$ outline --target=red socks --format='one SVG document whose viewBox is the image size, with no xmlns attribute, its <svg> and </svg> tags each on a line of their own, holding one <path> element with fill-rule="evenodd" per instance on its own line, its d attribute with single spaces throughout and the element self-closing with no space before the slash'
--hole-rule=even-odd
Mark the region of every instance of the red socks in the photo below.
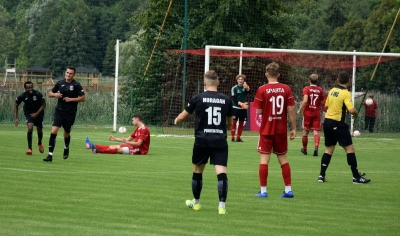
<svg viewBox="0 0 400 236">
<path fill-rule="evenodd" d="M 263 187 L 267 186 L 268 170 L 268 165 L 266 164 L 260 164 L 259 167 L 259 176 L 260 186 Z"/>
<path fill-rule="evenodd" d="M 303 135 L 302 138 L 303 149 L 306 151 L 307 150 L 308 140 L 308 136 L 307 135 Z"/>
<path fill-rule="evenodd" d="M 244 123 L 244 121 L 239 121 L 238 130 L 237 135 L 237 139 L 240 139 L 243 129 Z"/>
<path fill-rule="evenodd" d="M 236 125 L 237 121 L 235 120 L 234 119 L 231 127 L 231 136 L 233 140 L 234 138 L 236 129 Z"/>
<path fill-rule="evenodd" d="M 97 153 L 101 153 L 114 154 L 118 153 L 118 149 L 116 148 L 111 148 L 108 146 L 102 145 L 98 145 L 96 144 L 95 146 L 97 150 Z"/>
<path fill-rule="evenodd" d="M 116 154 L 118 153 L 118 149 L 114 148 L 112 149 L 109 148 L 105 149 L 97 149 L 97 153 L 103 153 L 112 154 Z"/>
<path fill-rule="evenodd" d="M 315 147 L 319 147 L 320 139 L 320 135 L 319 134 L 315 134 L 314 137 L 314 141 Z"/>
<path fill-rule="evenodd" d="M 291 186 L 291 171 L 289 163 L 284 163 L 286 164 L 281 165 L 282 170 L 282 174 L 285 185 L 286 186 Z"/>
</svg>

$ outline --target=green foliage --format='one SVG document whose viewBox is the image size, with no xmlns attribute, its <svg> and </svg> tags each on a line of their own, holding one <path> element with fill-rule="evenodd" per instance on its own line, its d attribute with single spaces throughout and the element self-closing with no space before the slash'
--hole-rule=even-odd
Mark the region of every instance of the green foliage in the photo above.
<svg viewBox="0 0 400 236">
<path fill-rule="evenodd" d="M 349 21 L 342 27 L 336 28 L 330 42 L 329 46 L 329 50 L 344 51 L 360 50 L 363 44 L 362 44 L 364 37 L 364 27 L 366 22 L 362 20 L 357 19 Z"/>
</svg>

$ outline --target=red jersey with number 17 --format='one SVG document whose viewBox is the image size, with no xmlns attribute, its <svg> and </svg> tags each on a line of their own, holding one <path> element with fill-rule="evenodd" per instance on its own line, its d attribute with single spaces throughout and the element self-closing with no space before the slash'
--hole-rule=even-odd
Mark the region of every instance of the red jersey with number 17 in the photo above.
<svg viewBox="0 0 400 236">
<path fill-rule="evenodd" d="M 319 117 L 321 113 L 321 102 L 324 101 L 324 94 L 323 89 L 315 85 L 309 85 L 311 86 L 306 86 L 303 90 L 303 95 L 307 95 L 308 96 L 308 100 L 306 105 L 304 108 L 304 116 L 310 116 L 314 117 L 317 116 Z"/>
<path fill-rule="evenodd" d="M 253 107 L 263 110 L 262 115 L 262 119 L 260 129 L 259 131 L 260 135 L 271 135 L 278 134 L 287 133 L 287 107 L 295 105 L 294 99 L 291 88 L 284 84 L 277 82 L 272 82 L 262 86 L 258 88 L 257 93 L 255 97 Z"/>
</svg>

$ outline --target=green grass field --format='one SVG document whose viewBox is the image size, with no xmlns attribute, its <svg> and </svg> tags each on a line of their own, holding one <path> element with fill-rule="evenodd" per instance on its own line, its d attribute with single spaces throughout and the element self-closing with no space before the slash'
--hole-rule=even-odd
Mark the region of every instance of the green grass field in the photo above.
<svg viewBox="0 0 400 236">
<path fill-rule="evenodd" d="M 67 160 L 62 160 L 63 139 L 59 133 L 52 163 L 45 163 L 41 160 L 46 156 L 50 127 L 45 125 L 44 143 L 46 148 L 45 154 L 39 153 L 35 145 L 32 156 L 26 156 L 26 126 L 21 125 L 17 128 L 10 124 L 1 124 L 0 129 L 1 148 L 0 155 L 0 235 L 398 235 L 400 230 L 399 171 L 399 139 L 386 139 L 360 138 L 354 139 L 359 168 L 372 182 L 365 185 L 354 185 L 344 152 L 341 148 L 337 148 L 327 172 L 327 183 L 317 183 L 322 147 L 319 157 L 300 154 L 301 138 L 290 141 L 288 157 L 292 171 L 292 186 L 295 197 L 291 199 L 280 199 L 284 187 L 280 167 L 276 158 L 272 158 L 269 167 L 268 191 L 270 196 L 266 199 L 255 198 L 254 194 L 259 191 L 258 172 L 259 155 L 256 151 L 257 137 L 243 137 L 244 143 L 229 143 L 230 154 L 228 168 L 229 189 L 226 215 L 218 215 L 217 180 L 212 166 L 207 166 L 204 175 L 204 183 L 201 198 L 202 210 L 197 212 L 187 208 L 184 203 L 186 199 L 192 199 L 191 184 L 192 169 L 191 162 L 191 152 L 194 138 L 152 136 L 150 154 L 143 156 L 93 154 L 85 148 L 85 136 L 89 136 L 94 143 L 110 144 L 107 138 L 111 133 L 111 128 L 99 127 L 73 127 L 70 156 Z"/>
</svg>

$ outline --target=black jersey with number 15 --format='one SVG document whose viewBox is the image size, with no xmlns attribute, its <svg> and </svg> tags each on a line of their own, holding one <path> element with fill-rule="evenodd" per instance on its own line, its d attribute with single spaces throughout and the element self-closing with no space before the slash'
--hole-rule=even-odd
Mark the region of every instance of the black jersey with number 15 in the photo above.
<svg viewBox="0 0 400 236">
<path fill-rule="evenodd" d="M 226 117 L 232 116 L 232 106 L 231 99 L 227 96 L 219 92 L 213 91 L 206 91 L 192 97 L 185 110 L 192 115 L 194 111 L 196 116 L 195 125 L 195 145 L 206 147 L 227 147 L 227 136 Z"/>
<path fill-rule="evenodd" d="M 58 92 L 62 94 L 62 98 L 59 98 L 57 104 L 56 109 L 64 111 L 69 111 L 76 112 L 77 110 L 78 103 L 76 102 L 66 102 L 63 98 L 67 97 L 72 98 L 77 98 L 77 97 L 85 95 L 84 91 L 81 85 L 78 81 L 74 80 L 73 80 L 69 83 L 67 83 L 65 79 L 58 81 L 55 85 L 52 90 L 53 94 Z"/>
</svg>

